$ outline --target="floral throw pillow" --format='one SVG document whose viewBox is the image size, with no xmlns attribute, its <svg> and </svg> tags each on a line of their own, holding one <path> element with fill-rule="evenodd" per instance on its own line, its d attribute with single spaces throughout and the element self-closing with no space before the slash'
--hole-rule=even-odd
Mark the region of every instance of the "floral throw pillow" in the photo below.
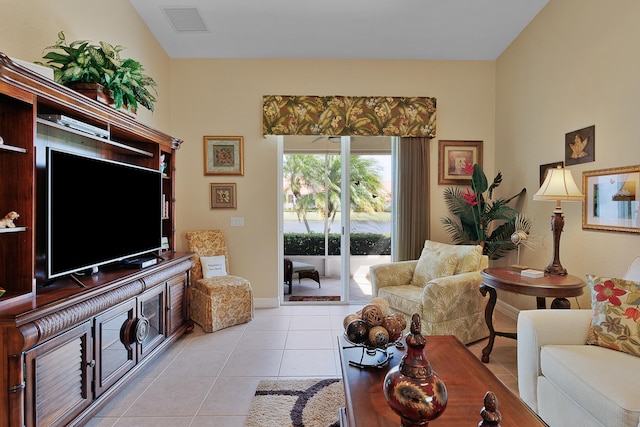
<svg viewBox="0 0 640 427">
<path fill-rule="evenodd" d="M 640 358 L 640 282 L 614 278 L 604 278 L 588 275 L 587 279 L 591 292 L 591 298 L 593 315 L 591 327 L 587 343 L 625 352 Z"/>
</svg>

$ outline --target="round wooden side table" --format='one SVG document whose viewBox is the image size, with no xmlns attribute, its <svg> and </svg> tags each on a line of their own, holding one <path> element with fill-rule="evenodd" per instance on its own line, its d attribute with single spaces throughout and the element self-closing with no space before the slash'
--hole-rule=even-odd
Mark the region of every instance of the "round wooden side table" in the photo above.
<svg viewBox="0 0 640 427">
<path fill-rule="evenodd" d="M 532 278 L 520 275 L 522 269 L 514 267 L 498 267 L 496 268 L 488 268 L 482 271 L 483 281 L 480 291 L 484 297 L 489 292 L 489 299 L 485 311 L 485 320 L 490 331 L 489 342 L 482 352 L 482 361 L 487 364 L 493 347 L 496 335 L 516 339 L 518 335 L 514 333 L 494 331 L 493 322 L 493 314 L 497 298 L 497 289 L 524 295 L 535 296 L 537 300 L 537 309 L 546 309 L 546 297 L 553 297 L 554 299 L 551 305 L 552 309 L 560 308 L 569 310 L 570 304 L 568 297 L 576 297 L 582 295 L 585 284 L 579 277 L 568 275 L 554 275 L 546 273 L 540 278 Z"/>
</svg>

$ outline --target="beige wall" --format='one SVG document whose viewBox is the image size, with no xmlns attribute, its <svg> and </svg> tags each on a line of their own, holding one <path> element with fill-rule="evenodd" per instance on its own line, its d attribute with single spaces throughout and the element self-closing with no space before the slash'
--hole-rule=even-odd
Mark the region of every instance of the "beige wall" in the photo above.
<svg viewBox="0 0 640 427">
<path fill-rule="evenodd" d="M 79 0 L 60 0 L 56 1 L 40 0 L 0 0 L 0 14 L 2 21 L 0 28 L 0 51 L 12 57 L 31 62 L 42 60 L 44 48 L 56 43 L 58 31 L 64 31 L 67 41 L 81 40 L 102 41 L 126 47 L 121 56 L 135 58 L 143 65 L 146 74 L 150 75 L 158 84 L 158 101 L 154 114 L 141 107 L 138 112 L 138 120 L 170 134 L 170 123 L 169 108 L 171 101 L 169 87 L 170 72 L 169 58 L 131 5 L 128 0 L 110 0 L 106 2 Z"/>
<path fill-rule="evenodd" d="M 638 141 L 640 128 L 640 84 L 640 57 L 638 53 L 640 3 L 636 0 L 618 0 L 611 2 L 596 0 L 551 0 L 535 19 L 496 62 L 496 166 L 505 173 L 505 187 L 516 189 L 525 186 L 529 190 L 524 211 L 533 219 L 532 233 L 544 237 L 544 246 L 534 251 L 524 249 L 520 262 L 536 267 L 546 267 L 552 256 L 552 236 L 550 232 L 550 217 L 554 206 L 553 202 L 532 201 L 532 197 L 539 187 L 539 165 L 564 160 L 564 134 L 595 124 L 596 146 L 595 161 L 569 167 L 578 185 L 582 189 L 582 171 L 640 164 L 640 146 Z M 582 203 L 566 201 L 563 205 L 566 223 L 560 246 L 561 262 L 570 274 L 583 277 L 587 274 L 618 276 L 623 275 L 631 259 L 640 254 L 640 235 L 582 230 Z M 504 295 L 500 297 L 520 308 L 535 308 L 535 299 Z M 585 295 L 579 300 L 582 307 L 590 307 Z"/>
<path fill-rule="evenodd" d="M 431 143 L 432 239 L 449 241 L 438 220 L 447 213 L 441 201 L 443 187 L 437 185 L 437 139 L 484 139 L 484 167 L 490 178 L 500 168 L 505 177 L 497 195 L 508 196 L 525 186 L 528 190 L 525 212 L 534 219 L 533 232 L 544 237 L 545 246 L 534 251 L 524 250 L 522 261 L 534 267 L 544 267 L 551 257 L 549 225 L 552 203 L 530 201 L 538 188 L 539 164 L 563 160 L 564 133 L 596 124 L 596 162 L 570 167 L 580 185 L 582 171 L 640 163 L 638 136 L 640 58 L 636 55 L 640 29 L 635 22 L 640 13 L 640 4 L 635 0 L 604 2 L 597 0 L 552 0 L 496 62 L 386 61 L 343 60 L 327 61 L 299 60 L 169 60 L 127 0 L 112 0 L 107 7 L 96 8 L 96 3 L 79 0 L 39 1 L 0 0 L 0 52 L 29 61 L 40 59 L 43 47 L 54 43 L 58 30 L 64 30 L 70 40 L 82 38 L 107 41 L 126 46 L 125 54 L 140 60 L 159 85 L 159 100 L 154 115 L 142 110 L 137 119 L 186 141 L 178 153 L 177 223 L 178 249 L 186 249 L 185 231 L 198 228 L 222 228 L 228 236 L 231 254 L 231 272 L 251 279 L 260 302 L 277 300 L 277 156 L 275 139 L 261 137 L 261 99 L 264 94 L 434 96 L 438 103 L 438 137 Z M 582 276 L 587 273 L 620 275 L 640 246 L 638 235 L 581 230 L 581 204 L 565 202 L 566 224 L 561 247 L 561 261 L 571 274 Z M 245 139 L 245 175 L 241 177 L 204 177 L 203 172 L 203 135 L 242 135 Z M 210 182 L 236 182 L 238 186 L 238 210 L 209 210 L 208 186 Z M 520 308 L 534 307 L 533 299 L 503 295 L 504 300 Z M 245 227 L 230 227 L 231 216 L 245 217 Z M 512 255 L 501 263 L 515 262 Z"/>
<path fill-rule="evenodd" d="M 103 40 L 126 47 L 125 53 L 139 60 L 159 85 L 159 101 L 154 114 L 141 110 L 138 120 L 185 140 L 177 155 L 177 230 L 179 250 L 186 250 L 185 231 L 198 228 L 221 228 L 227 233 L 231 255 L 231 271 L 252 280 L 258 302 L 274 303 L 278 299 L 277 212 L 277 156 L 275 138 L 264 139 L 261 135 L 261 96 L 269 94 L 431 96 L 438 98 L 438 139 L 484 139 L 485 169 L 493 171 L 495 68 L 494 62 L 386 61 L 170 60 L 127 0 L 109 1 L 109 7 L 96 9 L 96 3 L 79 0 L 46 1 L 42 0 L 0 0 L 0 15 L 6 18 L 0 29 L 0 52 L 29 61 L 40 60 L 44 47 L 55 43 L 57 31 L 64 30 L 68 40 L 85 39 L 96 41 Z M 204 177 L 203 172 L 203 135 L 242 135 L 245 139 L 245 175 L 241 177 Z M 437 139 L 431 142 L 432 233 L 435 240 L 449 240 L 439 225 L 439 218 L 447 213 L 441 201 L 442 187 L 437 185 Z M 209 186 L 210 182 L 236 182 L 238 187 L 238 210 L 209 210 Z M 230 216 L 244 216 L 245 227 L 230 227 Z"/>
<path fill-rule="evenodd" d="M 225 231 L 229 245 L 232 273 L 246 277 L 252 282 L 258 303 L 277 300 L 279 287 L 277 282 L 278 262 L 277 183 L 277 145 L 275 137 L 263 138 L 261 132 L 262 96 L 270 94 L 295 95 L 357 95 L 432 96 L 437 98 L 437 133 L 439 139 L 479 139 L 485 141 L 485 165 L 492 171 L 494 150 L 494 62 L 383 61 L 345 60 L 172 60 L 172 67 L 172 87 L 173 104 L 171 114 L 174 134 L 186 139 L 178 154 L 178 216 L 177 229 L 180 243 L 185 249 L 184 232 L 191 229 L 206 228 L 219 228 Z M 245 141 L 245 176 L 212 177 L 203 175 L 203 135 L 225 136 L 242 135 Z M 447 213 L 441 198 L 443 187 L 437 185 L 437 139 L 431 142 L 431 184 L 433 206 L 431 224 L 434 239 L 448 241 L 448 236 L 439 225 L 439 218 Z M 209 186 L 210 182 L 237 182 L 238 210 L 209 210 Z M 230 217 L 244 217 L 245 227 L 230 227 Z"/>
</svg>

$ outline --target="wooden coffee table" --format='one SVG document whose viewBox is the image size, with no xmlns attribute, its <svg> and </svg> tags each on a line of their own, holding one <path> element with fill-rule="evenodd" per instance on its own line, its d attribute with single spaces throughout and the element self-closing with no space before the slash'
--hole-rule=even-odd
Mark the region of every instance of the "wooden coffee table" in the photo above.
<svg viewBox="0 0 640 427">
<path fill-rule="evenodd" d="M 425 353 L 433 369 L 445 383 L 448 393 L 448 403 L 443 415 L 428 424 L 435 427 L 477 426 L 481 420 L 480 413 L 485 392 L 490 391 L 496 393 L 503 419 L 501 423 L 502 427 L 512 427 L 547 426 L 524 402 L 515 395 L 475 356 L 454 336 L 428 336 Z M 383 392 L 383 381 L 386 374 L 391 367 L 398 365 L 405 351 L 392 347 L 387 350 L 394 354 L 388 365 L 381 368 L 358 368 L 350 365 L 349 360 L 360 361 L 362 350 L 358 348 L 344 348 L 352 345 L 339 335 L 338 340 L 346 402 L 346 407 L 341 416 L 341 427 L 366 427 L 387 426 L 398 427 L 401 421 L 399 416 L 392 411 L 388 405 Z"/>
</svg>

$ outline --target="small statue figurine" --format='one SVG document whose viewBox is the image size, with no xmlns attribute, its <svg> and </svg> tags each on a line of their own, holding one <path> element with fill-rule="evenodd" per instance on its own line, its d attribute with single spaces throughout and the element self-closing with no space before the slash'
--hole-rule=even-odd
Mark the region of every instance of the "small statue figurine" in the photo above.
<svg viewBox="0 0 640 427">
<path fill-rule="evenodd" d="M 498 408 L 498 401 L 496 395 L 492 391 L 487 391 L 484 396 L 484 406 L 480 413 L 482 420 L 478 425 L 478 427 L 500 427 L 500 421 L 502 420 L 502 416 Z"/>
<path fill-rule="evenodd" d="M 7 213 L 3 219 L 0 219 L 0 228 L 14 228 L 16 227 L 13 221 L 20 217 L 21 216 L 17 213 L 18 212 L 12 211 L 8 213 Z"/>
</svg>

